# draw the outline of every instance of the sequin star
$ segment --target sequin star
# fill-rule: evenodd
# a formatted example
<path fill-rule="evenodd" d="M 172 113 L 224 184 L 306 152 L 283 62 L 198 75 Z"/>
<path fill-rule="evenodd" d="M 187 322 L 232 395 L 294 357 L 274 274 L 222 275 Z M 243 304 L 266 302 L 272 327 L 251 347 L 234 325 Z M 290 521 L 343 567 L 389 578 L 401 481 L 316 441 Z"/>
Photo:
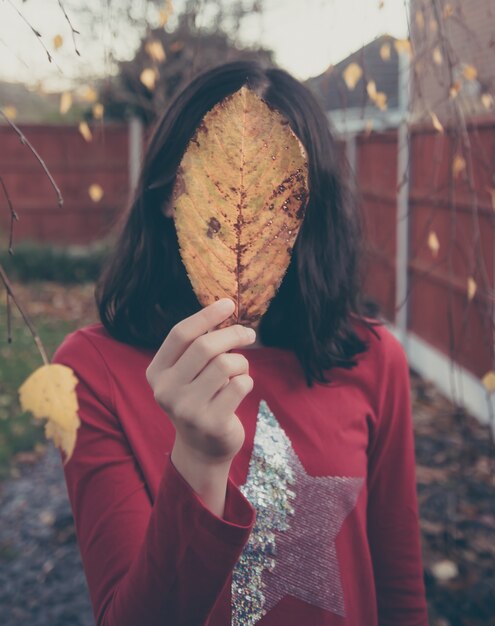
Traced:
<path fill-rule="evenodd" d="M 257 511 L 256 522 L 249 539 L 233 571 L 232 584 L 232 626 L 249 626 L 256 623 L 286 595 L 291 595 L 311 604 L 345 617 L 344 600 L 335 541 L 345 519 L 356 503 L 364 478 L 333 476 L 313 477 L 307 474 L 292 446 L 291 442 L 265 401 L 260 400 L 254 444 L 247 479 L 241 490 Z"/>

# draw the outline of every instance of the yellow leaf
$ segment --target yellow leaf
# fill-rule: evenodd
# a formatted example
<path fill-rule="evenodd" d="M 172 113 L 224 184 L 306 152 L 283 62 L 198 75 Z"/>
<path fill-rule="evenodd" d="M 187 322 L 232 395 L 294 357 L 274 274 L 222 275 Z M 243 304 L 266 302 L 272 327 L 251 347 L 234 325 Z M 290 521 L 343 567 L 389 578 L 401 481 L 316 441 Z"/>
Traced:
<path fill-rule="evenodd" d="M 391 47 L 389 43 L 383 43 L 380 49 L 380 56 L 383 61 L 387 61 L 390 60 L 391 56 Z"/>
<path fill-rule="evenodd" d="M 146 43 L 145 49 L 148 55 L 154 60 L 158 62 L 164 62 L 166 58 L 166 54 L 161 41 L 157 40 L 152 40 Z"/>
<path fill-rule="evenodd" d="M 466 64 L 463 69 L 463 74 L 467 81 L 473 81 L 477 79 L 478 73 L 477 69 L 472 65 Z"/>
<path fill-rule="evenodd" d="M 467 291 L 468 299 L 471 300 L 473 299 L 477 289 L 477 285 L 475 281 L 472 277 L 468 277 L 467 286 Z"/>
<path fill-rule="evenodd" d="M 387 110 L 388 107 L 387 102 L 387 95 L 383 92 L 377 92 L 374 99 L 373 100 L 375 104 L 379 109 L 383 111 Z"/>
<path fill-rule="evenodd" d="M 345 69 L 343 73 L 343 77 L 348 89 L 353 91 L 362 76 L 362 70 L 359 64 L 352 62 Z"/>
<path fill-rule="evenodd" d="M 89 86 L 84 90 L 83 97 L 85 101 L 92 103 L 97 101 L 98 97 L 98 95 L 95 89 Z"/>
<path fill-rule="evenodd" d="M 494 105 L 494 100 L 493 96 L 489 93 L 483 93 L 481 97 L 481 101 L 485 109 L 490 110 Z"/>
<path fill-rule="evenodd" d="M 435 232 L 434 231 L 430 231 L 428 238 L 428 246 L 429 248 L 432 252 L 435 257 L 438 255 L 439 247 L 440 249 L 440 244 L 437 236 Z"/>
<path fill-rule="evenodd" d="M 369 81 L 367 85 L 367 93 L 371 100 L 374 100 L 377 94 L 376 85 L 375 81 Z"/>
<path fill-rule="evenodd" d="M 89 126 L 86 121 L 81 121 L 78 128 L 80 133 L 84 139 L 88 142 L 92 142 L 92 134 Z"/>
<path fill-rule="evenodd" d="M 437 46 L 436 46 L 433 51 L 433 59 L 435 63 L 435 64 L 440 65 L 443 63 L 443 58 L 442 53 L 439 47 Z"/>
<path fill-rule="evenodd" d="M 63 37 L 59 34 L 58 34 L 53 37 L 53 46 L 55 50 L 58 50 L 63 44 Z"/>
<path fill-rule="evenodd" d="M 104 192 L 102 188 L 99 184 L 93 184 L 89 187 L 88 191 L 89 195 L 93 202 L 97 203 L 101 200 L 104 194 Z"/>
<path fill-rule="evenodd" d="M 61 94 L 59 109 L 61 114 L 63 115 L 67 113 L 71 107 L 72 105 L 72 94 L 66 91 Z"/>
<path fill-rule="evenodd" d="M 423 30 L 425 25 L 424 16 L 422 10 L 417 10 L 415 16 L 416 23 L 419 29 Z"/>
<path fill-rule="evenodd" d="M 449 3 L 446 3 L 443 9 L 443 16 L 444 18 L 448 18 L 452 16 L 454 14 L 454 10 L 453 6 Z"/>
<path fill-rule="evenodd" d="M 163 8 L 159 10 L 159 27 L 164 27 L 167 23 L 170 17 L 173 12 L 173 2 L 170 0 L 166 0 Z"/>
<path fill-rule="evenodd" d="M 72 369 L 64 365 L 58 364 L 48 364 L 40 367 L 27 378 L 19 389 L 19 397 L 22 410 L 31 412 L 35 418 L 48 420 L 45 426 L 45 434 L 47 438 L 52 438 L 56 446 L 63 450 L 67 456 L 64 463 L 70 459 L 75 445 L 77 430 L 80 425 L 77 396 L 75 390 L 78 381 Z"/>
<path fill-rule="evenodd" d="M 461 172 L 465 170 L 466 166 L 466 162 L 464 158 L 460 155 L 456 155 L 453 162 L 452 169 L 453 174 L 454 178 L 457 178 Z"/>
<path fill-rule="evenodd" d="M 430 114 L 434 128 L 439 132 L 442 133 L 444 132 L 444 129 L 439 119 L 435 113 L 434 112 L 430 112 Z"/>
<path fill-rule="evenodd" d="M 485 387 L 489 393 L 493 393 L 495 390 L 495 371 L 491 370 L 484 375 L 482 379 L 482 382 Z"/>
<path fill-rule="evenodd" d="M 103 104 L 99 103 L 95 103 L 92 108 L 93 116 L 96 119 L 102 119 L 104 114 L 104 108 Z"/>
<path fill-rule="evenodd" d="M 157 74 L 155 69 L 151 68 L 146 68 L 141 72 L 140 76 L 140 80 L 149 90 L 153 90 L 155 86 L 157 78 Z"/>
<path fill-rule="evenodd" d="M 17 110 L 15 106 L 13 106 L 9 105 L 2 108 L 2 110 L 5 116 L 10 120 L 14 120 L 17 116 Z"/>
<path fill-rule="evenodd" d="M 396 40 L 394 44 L 396 50 L 398 54 L 404 53 L 407 54 L 411 55 L 412 52 L 410 40 L 408 39 L 404 39 L 402 40 Z"/>
<path fill-rule="evenodd" d="M 173 207 L 181 257 L 198 300 L 205 306 L 222 297 L 230 297 L 236 304 L 234 315 L 236 323 L 251 324 L 260 319 L 277 290 L 288 267 L 293 246 L 303 219 L 309 194 L 307 156 L 303 147 L 282 115 L 268 106 L 259 96 L 245 86 L 214 107 L 206 114 L 189 144 L 180 164 L 173 192 Z M 223 325 L 230 325 L 234 322 L 230 317 Z"/>
<path fill-rule="evenodd" d="M 461 84 L 458 80 L 450 87 L 449 94 L 452 99 L 456 98 L 461 88 Z"/>

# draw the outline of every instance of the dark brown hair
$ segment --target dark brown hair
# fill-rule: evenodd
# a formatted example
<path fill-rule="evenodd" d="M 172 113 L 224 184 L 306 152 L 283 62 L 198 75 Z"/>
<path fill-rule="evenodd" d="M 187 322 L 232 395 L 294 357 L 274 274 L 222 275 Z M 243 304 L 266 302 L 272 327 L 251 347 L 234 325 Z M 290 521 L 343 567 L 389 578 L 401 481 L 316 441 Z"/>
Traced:
<path fill-rule="evenodd" d="M 356 364 L 352 357 L 368 349 L 368 344 L 356 332 L 353 326 L 356 321 L 371 327 L 374 321 L 365 318 L 361 296 L 360 253 L 363 247 L 361 219 L 355 198 L 350 190 L 348 166 L 331 133 L 324 113 L 309 90 L 285 71 L 253 61 L 239 61 L 225 64 L 207 71 L 193 79 L 175 98 L 157 122 L 146 150 L 138 183 L 129 209 L 123 217 L 118 238 L 96 287 L 96 299 L 102 323 L 113 337 L 125 343 L 156 350 L 175 324 L 202 308 L 193 290 L 181 259 L 173 218 L 164 216 L 163 208 L 170 199 L 177 170 L 188 143 L 205 114 L 216 104 L 245 85 L 257 93 L 270 106 L 283 114 L 305 148 L 308 156 L 310 196 L 286 273 L 278 290 L 260 321 L 258 335 L 262 344 L 294 351 L 305 373 L 307 385 L 311 387 L 314 379 L 326 384 L 324 371 L 336 367 L 350 368 Z"/>

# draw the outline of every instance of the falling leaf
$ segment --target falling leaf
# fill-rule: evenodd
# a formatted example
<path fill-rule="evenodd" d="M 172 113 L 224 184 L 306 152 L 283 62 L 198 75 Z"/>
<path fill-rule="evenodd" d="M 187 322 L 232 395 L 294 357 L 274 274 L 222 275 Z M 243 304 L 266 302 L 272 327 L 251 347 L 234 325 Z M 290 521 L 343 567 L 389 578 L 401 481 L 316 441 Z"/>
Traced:
<path fill-rule="evenodd" d="M 98 95 L 95 89 L 89 86 L 84 90 L 83 97 L 85 101 L 92 103 L 97 101 L 98 97 Z"/>
<path fill-rule="evenodd" d="M 343 77 L 348 89 L 353 91 L 362 76 L 362 70 L 359 64 L 352 62 L 346 68 L 343 73 Z"/>
<path fill-rule="evenodd" d="M 63 44 L 63 37 L 59 34 L 58 34 L 53 37 L 53 46 L 55 50 L 58 50 Z"/>
<path fill-rule="evenodd" d="M 484 375 L 482 379 L 482 382 L 485 387 L 489 393 L 493 393 L 495 390 L 495 371 L 491 370 Z"/>
<path fill-rule="evenodd" d="M 234 316 L 237 323 L 252 323 L 261 318 L 278 288 L 287 269 L 296 237 L 303 219 L 308 195 L 308 168 L 305 150 L 291 129 L 286 119 L 247 87 L 227 97 L 206 114 L 189 144 L 180 165 L 173 192 L 174 213 L 181 257 L 198 300 L 205 306 L 222 297 L 230 297 L 236 304 Z M 231 317 L 224 324 L 233 323 Z"/>
<path fill-rule="evenodd" d="M 454 9 L 451 3 L 446 3 L 443 9 L 443 17 L 446 19 L 450 17 L 454 14 Z"/>
<path fill-rule="evenodd" d="M 104 114 L 104 108 L 103 104 L 99 103 L 95 103 L 92 108 L 93 116 L 96 119 L 102 119 Z"/>
<path fill-rule="evenodd" d="M 167 23 L 169 19 L 173 12 L 173 2 L 170 0 L 166 0 L 164 8 L 159 10 L 159 27 L 164 27 Z"/>
<path fill-rule="evenodd" d="M 72 105 L 72 95 L 70 92 L 66 91 L 61 94 L 59 110 L 62 115 L 66 114 L 70 109 Z"/>
<path fill-rule="evenodd" d="M 88 193 L 93 202 L 97 203 L 101 200 L 104 194 L 104 192 L 102 188 L 99 184 L 93 184 L 88 188 Z"/>
<path fill-rule="evenodd" d="M 36 419 L 47 419 L 45 426 L 45 434 L 47 438 L 53 439 L 55 445 L 67 454 L 64 464 L 70 459 L 75 445 L 77 429 L 80 425 L 77 396 L 75 390 L 78 381 L 72 369 L 62 364 L 48 364 L 40 367 L 27 378 L 19 389 L 19 397 L 22 410 L 31 412 Z"/>
<path fill-rule="evenodd" d="M 453 174 L 454 178 L 457 178 L 461 172 L 465 170 L 466 166 L 466 162 L 464 158 L 460 155 L 456 155 L 453 162 L 452 169 Z"/>
<path fill-rule="evenodd" d="M 404 53 L 405 54 L 411 55 L 412 51 L 411 44 L 409 39 L 404 39 L 402 40 L 396 40 L 394 44 L 394 46 L 398 54 Z"/>
<path fill-rule="evenodd" d="M 423 31 L 425 24 L 423 12 L 421 10 L 417 10 L 415 16 L 416 23 L 419 29 Z"/>
<path fill-rule="evenodd" d="M 437 236 L 435 232 L 434 231 L 430 231 L 428 238 L 428 246 L 429 248 L 432 252 L 435 257 L 438 255 L 439 247 L 440 249 L 440 244 Z"/>
<path fill-rule="evenodd" d="M 463 76 L 469 81 L 473 81 L 477 79 L 478 73 L 477 69 L 472 65 L 468 64 L 464 66 L 463 71 Z"/>
<path fill-rule="evenodd" d="M 449 90 L 449 94 L 452 99 L 456 98 L 459 93 L 461 88 L 461 84 L 460 81 L 455 81 L 453 85 L 451 86 Z"/>
<path fill-rule="evenodd" d="M 493 96 L 489 93 L 483 93 L 481 97 L 481 101 L 485 109 L 490 110 L 494 105 L 494 100 Z"/>
<path fill-rule="evenodd" d="M 477 289 L 477 285 L 475 281 L 472 277 L 468 277 L 467 286 L 467 291 L 468 299 L 471 300 L 474 298 Z"/>
<path fill-rule="evenodd" d="M 81 121 L 78 128 L 80 133 L 84 139 L 88 142 L 92 142 L 92 134 L 89 126 L 86 121 Z"/>
<path fill-rule="evenodd" d="M 14 120 L 17 116 L 17 110 L 15 106 L 13 106 L 9 105 L 2 108 L 2 110 L 5 116 L 10 120 Z"/>
<path fill-rule="evenodd" d="M 149 90 L 153 90 L 155 86 L 157 78 L 157 73 L 155 69 L 151 68 L 146 68 L 141 72 L 140 76 L 140 80 Z"/>
<path fill-rule="evenodd" d="M 430 114 L 434 128 L 439 132 L 442 133 L 444 132 L 444 129 L 439 119 L 435 113 L 434 112 L 430 112 Z"/>
<path fill-rule="evenodd" d="M 380 49 L 380 56 L 383 61 L 387 61 L 390 60 L 391 56 L 391 47 L 389 43 L 383 43 Z"/>
<path fill-rule="evenodd" d="M 446 582 L 459 575 L 458 568 L 456 564 L 452 561 L 446 559 L 433 564 L 432 563 L 431 569 L 433 574 L 435 578 L 441 582 Z"/>
<path fill-rule="evenodd" d="M 166 57 L 165 51 L 163 47 L 162 42 L 158 40 L 152 40 L 146 43 L 145 49 L 148 55 L 154 60 L 160 63 L 165 61 Z"/>
<path fill-rule="evenodd" d="M 442 53 L 439 47 L 437 46 L 433 49 L 433 54 L 432 54 L 435 64 L 440 65 L 443 63 L 443 58 Z"/>

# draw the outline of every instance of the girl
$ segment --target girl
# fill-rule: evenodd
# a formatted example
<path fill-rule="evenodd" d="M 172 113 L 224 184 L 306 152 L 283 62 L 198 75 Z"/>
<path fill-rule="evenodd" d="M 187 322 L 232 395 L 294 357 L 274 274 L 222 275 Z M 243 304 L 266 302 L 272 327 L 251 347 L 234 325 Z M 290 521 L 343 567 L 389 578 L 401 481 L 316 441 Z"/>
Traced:
<path fill-rule="evenodd" d="M 144 158 L 140 180 L 111 257 L 97 285 L 96 296 L 101 321 L 68 334 L 52 359 L 75 370 L 81 423 L 73 456 L 63 468 L 97 626 L 251 626 L 427 626 L 415 477 L 415 467 L 408 363 L 401 344 L 381 322 L 363 316 L 360 290 L 361 225 L 340 155 L 324 114 L 308 89 L 285 72 L 250 61 L 225 64 L 196 77 L 175 99 L 157 123 Z M 209 109 L 246 84 L 268 104 L 284 116 L 308 153 L 309 198 L 286 275 L 255 330 L 234 323 L 222 329 L 215 328 L 234 313 L 234 303 L 227 297 L 203 308 L 195 296 L 180 257 L 174 224 L 171 194 L 178 166 L 190 139 Z"/>

